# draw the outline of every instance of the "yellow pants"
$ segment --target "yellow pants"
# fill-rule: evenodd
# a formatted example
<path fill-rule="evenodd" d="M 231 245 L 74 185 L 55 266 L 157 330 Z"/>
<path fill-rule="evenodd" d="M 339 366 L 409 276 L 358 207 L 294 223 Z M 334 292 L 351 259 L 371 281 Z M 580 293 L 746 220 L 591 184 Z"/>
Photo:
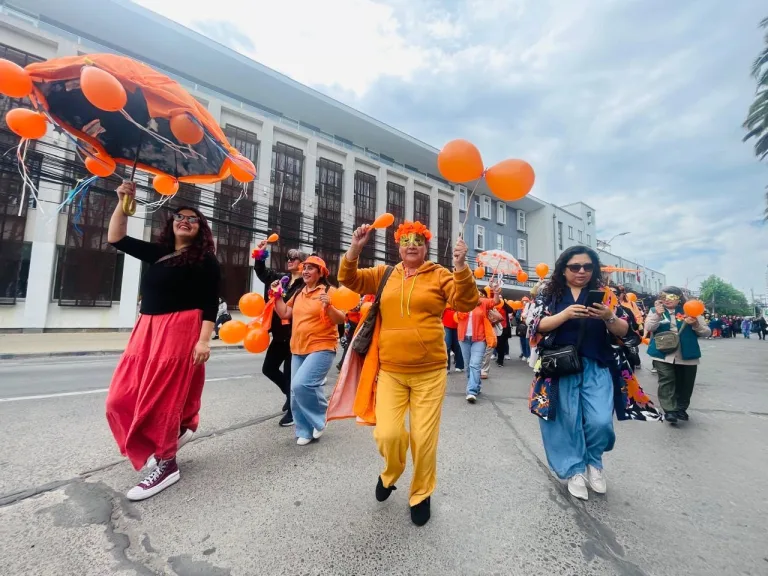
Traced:
<path fill-rule="evenodd" d="M 395 484 L 405 469 L 407 449 L 410 441 L 414 470 L 408 505 L 414 506 L 426 499 L 434 492 L 436 485 L 437 448 L 442 407 L 447 381 L 447 374 L 444 367 L 433 371 L 413 374 L 405 374 L 380 371 L 377 386 L 375 411 L 376 421 L 374 436 L 381 454 L 385 460 L 385 469 L 381 475 L 383 486 L 389 487 Z M 405 415 L 410 408 L 410 436 L 405 426 Z"/>

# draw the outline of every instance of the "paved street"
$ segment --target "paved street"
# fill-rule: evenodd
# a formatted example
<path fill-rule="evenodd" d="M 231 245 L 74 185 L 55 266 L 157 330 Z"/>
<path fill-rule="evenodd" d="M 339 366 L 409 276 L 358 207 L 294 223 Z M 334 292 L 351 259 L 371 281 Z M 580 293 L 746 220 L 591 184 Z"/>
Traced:
<path fill-rule="evenodd" d="M 372 497 L 380 462 L 370 431 L 350 422 L 332 423 L 320 443 L 297 448 L 291 431 L 276 426 L 282 401 L 275 387 L 260 374 L 261 359 L 242 352 L 217 351 L 209 364 L 199 436 L 180 453 L 181 482 L 151 500 L 131 505 L 122 496 L 140 476 L 118 455 L 104 417 L 105 392 L 116 356 L 0 361 L 0 563 L 2 575 L 123 574 L 229 575 L 326 574 L 670 575 L 768 575 L 768 493 L 763 489 L 768 470 L 768 344 L 757 340 L 702 341 L 704 355 L 688 425 L 674 428 L 661 423 L 617 423 L 617 448 L 605 457 L 609 494 L 584 503 L 573 500 L 546 467 L 536 418 L 527 413 L 526 395 L 531 373 L 517 360 L 500 370 L 494 367 L 478 404 L 470 407 L 463 399 L 464 375 L 451 375 L 441 431 L 438 489 L 433 498 L 433 519 L 425 528 L 414 528 L 408 516 L 407 496 L 410 468 L 398 484 L 399 490 L 383 505 Z M 645 368 L 639 375 L 646 390 L 655 394 L 655 379 Z"/>

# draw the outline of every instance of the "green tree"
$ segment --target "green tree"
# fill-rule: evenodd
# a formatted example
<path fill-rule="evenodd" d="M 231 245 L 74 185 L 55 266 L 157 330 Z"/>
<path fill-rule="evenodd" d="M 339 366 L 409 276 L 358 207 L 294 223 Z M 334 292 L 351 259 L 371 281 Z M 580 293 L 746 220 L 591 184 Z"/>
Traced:
<path fill-rule="evenodd" d="M 727 282 L 715 275 L 712 275 L 701 283 L 700 294 L 700 298 L 711 312 L 713 308 L 717 314 L 742 314 L 747 315 L 753 313 L 745 295 Z"/>
<path fill-rule="evenodd" d="M 765 47 L 753 62 L 751 72 L 757 83 L 755 98 L 749 109 L 747 118 L 743 125 L 747 132 L 744 141 L 755 139 L 754 146 L 755 155 L 762 161 L 768 156 L 768 17 L 759 22 L 761 28 L 766 29 L 765 40 Z M 768 190 L 766 196 L 766 207 L 764 216 L 768 221 Z"/>

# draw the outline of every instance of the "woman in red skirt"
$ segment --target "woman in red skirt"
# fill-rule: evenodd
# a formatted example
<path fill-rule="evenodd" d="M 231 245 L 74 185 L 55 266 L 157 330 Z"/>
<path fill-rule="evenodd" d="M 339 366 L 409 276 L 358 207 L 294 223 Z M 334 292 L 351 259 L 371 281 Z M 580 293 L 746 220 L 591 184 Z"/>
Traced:
<path fill-rule="evenodd" d="M 220 273 L 211 231 L 203 215 L 194 208 L 179 208 L 168 221 L 158 243 L 150 243 L 127 236 L 127 218 L 121 207 L 124 195 L 135 195 L 135 182 L 125 182 L 116 190 L 120 200 L 110 220 L 108 240 L 115 248 L 148 264 L 148 268 L 142 279 L 140 316 L 113 376 L 106 403 L 108 422 L 121 453 L 128 457 L 136 470 L 148 465 L 152 469 L 145 479 L 127 493 L 128 500 L 142 500 L 152 496 L 178 481 L 180 477 L 176 459 L 177 450 L 191 439 L 199 423 L 199 411 L 205 376 L 204 364 L 210 357 L 210 341 L 217 313 Z"/>

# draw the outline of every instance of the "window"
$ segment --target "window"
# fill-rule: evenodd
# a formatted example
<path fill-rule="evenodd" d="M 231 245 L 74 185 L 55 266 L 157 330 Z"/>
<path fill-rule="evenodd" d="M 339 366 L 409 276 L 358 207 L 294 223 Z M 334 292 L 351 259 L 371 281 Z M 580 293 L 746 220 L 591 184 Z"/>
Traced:
<path fill-rule="evenodd" d="M 14 304 L 17 298 L 26 298 L 32 242 L 8 242 L 4 240 L 0 244 L 0 304 Z"/>
<path fill-rule="evenodd" d="M 414 195 L 414 221 L 418 221 L 428 227 L 430 224 L 430 197 L 427 193 L 415 192 Z"/>
<path fill-rule="evenodd" d="M 354 185 L 355 218 L 354 225 L 355 229 L 363 224 L 373 222 L 376 216 L 376 185 L 377 181 L 375 176 L 358 170 L 355 174 Z M 375 242 L 372 238 L 364 248 L 359 259 L 359 268 L 372 267 L 375 262 Z"/>
<path fill-rule="evenodd" d="M 559 250 L 563 250 L 563 223 L 560 221 L 558 221 L 557 224 L 558 247 Z"/>
<path fill-rule="evenodd" d="M 405 220 L 406 191 L 404 186 L 393 182 L 387 182 L 387 212 L 391 213 L 395 218 L 393 226 L 386 231 L 386 239 L 385 248 L 386 252 L 385 259 L 386 263 L 390 265 L 395 265 L 400 261 L 399 252 L 399 247 L 395 241 L 393 231 Z"/>
<path fill-rule="evenodd" d="M 568 226 L 568 238 L 572 240 L 574 239 L 574 234 L 573 236 L 574 229 L 573 231 L 573 226 Z"/>
<path fill-rule="evenodd" d="M 583 242 L 583 231 L 579 230 L 578 231 L 578 242 L 581 243 Z"/>
<path fill-rule="evenodd" d="M 451 203 L 444 200 L 439 199 L 438 202 L 437 260 L 438 264 L 450 269 L 452 265 L 452 254 L 451 250 L 452 230 L 452 208 Z"/>
<path fill-rule="evenodd" d="M 591 225 L 592 223 L 592 211 L 588 211 L 587 214 L 587 225 Z"/>
<path fill-rule="evenodd" d="M 269 230 L 276 232 L 280 235 L 281 241 L 270 246 L 271 258 L 271 266 L 276 269 L 283 269 L 285 265 L 285 259 L 288 249 L 297 248 L 302 244 L 302 220 L 301 199 L 303 183 L 303 175 L 304 155 L 301 149 L 279 142 L 273 147 L 272 157 L 271 181 L 273 185 L 273 196 L 269 211 L 269 218 L 268 222 Z"/>
<path fill-rule="evenodd" d="M 459 209 L 466 212 L 467 210 L 467 193 L 465 189 L 461 189 L 459 193 Z"/>
<path fill-rule="evenodd" d="M 478 218 L 480 217 L 480 202 L 478 198 L 475 198 L 473 202 L 474 206 L 474 209 L 475 217 Z"/>
<path fill-rule="evenodd" d="M 482 208 L 481 217 L 484 219 L 491 220 L 491 199 L 486 196 L 482 196 Z"/>
<path fill-rule="evenodd" d="M 504 238 L 502 234 L 497 233 L 496 236 L 496 249 L 504 251 Z"/>
<path fill-rule="evenodd" d="M 590 246 L 591 246 L 591 235 L 589 234 L 587 234 L 587 245 Z"/>
<path fill-rule="evenodd" d="M 317 214 L 314 221 L 314 239 L 313 246 L 314 252 L 324 260 L 332 276 L 337 274 L 341 250 L 342 223 L 341 225 L 342 204 L 343 168 L 341 164 L 321 157 L 316 164 L 316 182 Z"/>
<path fill-rule="evenodd" d="M 527 239 L 517 239 L 517 259 L 523 261 L 527 260 Z"/>
<path fill-rule="evenodd" d="M 517 210 L 517 230 L 522 232 L 526 232 L 526 213 L 521 210 Z"/>
<path fill-rule="evenodd" d="M 479 225 L 475 225 L 475 249 L 481 251 L 485 250 L 485 228 Z"/>
<path fill-rule="evenodd" d="M 506 204 L 502 202 L 497 202 L 497 214 L 496 216 L 498 224 L 505 225 L 506 223 Z"/>

